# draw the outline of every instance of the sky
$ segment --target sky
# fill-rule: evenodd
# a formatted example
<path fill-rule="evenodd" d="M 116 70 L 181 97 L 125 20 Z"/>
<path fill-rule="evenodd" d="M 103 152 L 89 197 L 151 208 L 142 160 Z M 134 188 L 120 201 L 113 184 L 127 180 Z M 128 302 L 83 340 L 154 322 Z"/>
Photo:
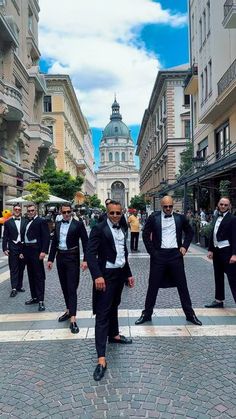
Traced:
<path fill-rule="evenodd" d="M 119 104 L 124 123 L 131 129 L 131 136 L 136 143 L 143 114 L 148 105 L 158 70 L 183 64 L 188 62 L 187 0 L 69 0 L 65 1 L 51 0 L 40 0 L 39 43 L 41 54 L 40 71 L 52 74 L 69 74 L 76 92 L 79 103 L 92 131 L 95 150 L 96 167 L 98 167 L 99 155 L 99 143 L 102 131 L 110 120 L 111 108 L 115 94 Z"/>

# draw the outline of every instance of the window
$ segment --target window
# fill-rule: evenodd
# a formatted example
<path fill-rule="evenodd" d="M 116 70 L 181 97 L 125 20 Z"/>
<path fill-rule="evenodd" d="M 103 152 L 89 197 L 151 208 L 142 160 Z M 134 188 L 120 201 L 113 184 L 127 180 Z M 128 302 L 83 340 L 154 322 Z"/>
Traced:
<path fill-rule="evenodd" d="M 116 126 L 114 130 L 116 131 L 114 132 L 118 132 L 118 127 Z"/>
<path fill-rule="evenodd" d="M 203 42 L 205 42 L 206 38 L 206 12 L 204 8 L 203 15 Z"/>
<path fill-rule="evenodd" d="M 44 112 L 52 112 L 52 103 L 51 96 L 44 96 Z"/>
<path fill-rule="evenodd" d="M 207 35 L 209 35 L 210 31 L 210 18 L 211 20 L 210 11 L 210 0 L 207 2 Z"/>
<path fill-rule="evenodd" d="M 226 154 L 230 147 L 229 125 L 228 121 L 227 122 L 220 126 L 215 132 L 215 143 L 216 155 L 216 159 L 219 159 L 225 155 Z"/>
<path fill-rule="evenodd" d="M 192 40 L 194 37 L 194 28 L 195 30 L 194 25 L 194 14 L 192 14 L 191 19 L 191 34 Z"/>
<path fill-rule="evenodd" d="M 104 159 L 104 153 L 101 153 L 101 160 L 103 163 Z"/>
<path fill-rule="evenodd" d="M 184 123 L 184 138 L 189 139 L 190 139 L 190 120 L 185 120 Z"/>
<path fill-rule="evenodd" d="M 200 19 L 199 22 L 199 48 L 203 47 L 202 46 L 202 19 Z"/>
<path fill-rule="evenodd" d="M 208 137 L 205 137 L 207 138 L 203 138 L 205 139 L 201 141 L 198 145 L 198 156 L 204 158 L 205 160 L 207 156 L 208 146 Z"/>
<path fill-rule="evenodd" d="M 194 118 L 194 125 L 196 128 L 197 124 L 197 104 L 195 100 L 194 103 L 194 107 L 193 105 L 194 110 L 193 108 Z"/>
<path fill-rule="evenodd" d="M 33 32 L 33 14 L 30 8 L 28 8 L 28 30 L 32 32 Z"/>
<path fill-rule="evenodd" d="M 119 162 L 119 153 L 117 152 L 115 152 L 115 162 Z"/>
<path fill-rule="evenodd" d="M 209 96 L 212 92 L 212 61 L 210 60 L 208 64 L 208 68 L 209 84 Z"/>
<path fill-rule="evenodd" d="M 122 162 L 126 161 L 125 160 L 125 152 L 122 152 Z"/>
<path fill-rule="evenodd" d="M 184 95 L 184 105 L 186 106 L 190 105 L 190 95 Z"/>
<path fill-rule="evenodd" d="M 109 154 L 109 162 L 112 162 L 113 160 L 113 156 L 111 152 Z"/>
<path fill-rule="evenodd" d="M 203 104 L 204 100 L 204 77 L 202 72 L 201 74 L 201 104 Z"/>
<path fill-rule="evenodd" d="M 205 93 L 204 97 L 206 101 L 208 97 L 208 71 L 206 66 L 204 70 L 205 80 Z"/>
<path fill-rule="evenodd" d="M 50 128 L 51 133 L 52 143 L 53 141 L 53 125 L 48 126 L 49 130 Z"/>

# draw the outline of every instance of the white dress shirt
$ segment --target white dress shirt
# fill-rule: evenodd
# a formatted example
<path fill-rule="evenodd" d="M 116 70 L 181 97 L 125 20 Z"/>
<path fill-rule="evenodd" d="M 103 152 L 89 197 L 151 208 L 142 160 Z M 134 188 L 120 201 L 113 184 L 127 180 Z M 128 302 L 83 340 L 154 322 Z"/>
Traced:
<path fill-rule="evenodd" d="M 165 218 L 165 214 L 162 210 L 161 217 L 161 223 L 162 233 L 161 248 L 165 249 L 178 248 L 176 233 L 176 226 L 173 214 L 171 217 Z"/>
<path fill-rule="evenodd" d="M 69 222 L 70 223 L 65 223 L 61 222 L 59 237 L 59 249 L 62 250 L 68 250 L 66 242 L 68 232 L 72 218 L 71 218 Z"/>
<path fill-rule="evenodd" d="M 35 219 L 39 216 L 37 215 L 30 221 L 29 222 L 26 227 L 25 234 L 25 243 L 28 244 L 33 244 L 37 243 L 37 240 L 36 239 L 30 240 L 28 239 L 27 234 L 28 230 L 30 226 L 34 220 Z"/>
<path fill-rule="evenodd" d="M 117 229 L 113 228 L 113 225 L 111 221 L 107 218 L 107 223 L 111 231 L 114 241 L 116 249 L 117 256 L 114 264 L 108 261 L 107 260 L 106 267 L 107 268 L 112 269 L 116 268 L 120 268 L 124 267 L 125 263 L 125 246 L 124 235 L 122 229 Z"/>
<path fill-rule="evenodd" d="M 16 244 L 20 242 L 21 242 L 20 226 L 21 224 L 21 218 L 19 219 L 15 219 L 15 217 L 13 217 L 13 219 L 15 223 L 18 233 L 17 239 L 15 240 L 11 240 L 14 241 L 12 242 Z"/>
<path fill-rule="evenodd" d="M 228 240 L 218 241 L 217 238 L 217 233 L 220 225 L 224 217 L 228 212 L 228 211 L 224 213 L 223 216 L 218 216 L 218 217 L 215 224 L 213 233 L 213 237 L 214 247 L 222 248 L 230 246 L 230 244 Z"/>

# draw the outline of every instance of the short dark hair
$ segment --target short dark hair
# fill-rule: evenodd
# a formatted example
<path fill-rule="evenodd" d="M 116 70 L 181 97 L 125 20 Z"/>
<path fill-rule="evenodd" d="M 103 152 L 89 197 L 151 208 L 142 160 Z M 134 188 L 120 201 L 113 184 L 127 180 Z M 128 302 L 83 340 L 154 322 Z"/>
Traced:
<path fill-rule="evenodd" d="M 21 205 L 18 203 L 17 203 L 13 205 L 13 209 L 16 207 L 20 207 L 21 209 Z"/>
<path fill-rule="evenodd" d="M 105 205 L 108 206 L 106 205 L 110 204 L 111 200 L 112 199 L 108 198 L 105 200 Z"/>
<path fill-rule="evenodd" d="M 122 207 L 121 203 L 118 201 L 114 200 L 110 200 L 110 202 L 106 205 L 111 205 L 109 204 L 116 205 L 120 205 Z"/>
<path fill-rule="evenodd" d="M 36 204 L 34 203 L 30 203 L 26 205 L 27 210 L 30 206 L 31 208 L 33 205 L 36 209 Z"/>
<path fill-rule="evenodd" d="M 68 208 L 72 209 L 72 207 L 71 203 L 63 203 L 62 205 L 61 203 L 60 209 L 62 209 L 62 207 L 70 207 Z"/>

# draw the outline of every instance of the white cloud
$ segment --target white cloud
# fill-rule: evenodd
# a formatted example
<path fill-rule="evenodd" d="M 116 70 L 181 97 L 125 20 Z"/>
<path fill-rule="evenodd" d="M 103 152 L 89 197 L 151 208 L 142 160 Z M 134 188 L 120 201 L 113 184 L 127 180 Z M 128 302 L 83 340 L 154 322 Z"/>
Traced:
<path fill-rule="evenodd" d="M 147 24 L 167 24 L 174 27 L 186 25 L 186 15 L 173 14 L 168 10 L 163 10 L 159 3 L 147 0 L 67 0 L 67 2 L 55 0 L 40 0 L 40 25 L 39 36 L 41 53 L 43 58 L 50 61 L 51 65 L 49 69 L 49 73 L 58 73 L 69 74 L 75 87 L 79 102 L 84 113 L 92 127 L 104 127 L 109 120 L 110 107 L 116 93 L 124 120 L 128 125 L 140 123 L 149 99 L 160 63 L 155 55 L 147 51 L 139 36 L 140 30 Z"/>

